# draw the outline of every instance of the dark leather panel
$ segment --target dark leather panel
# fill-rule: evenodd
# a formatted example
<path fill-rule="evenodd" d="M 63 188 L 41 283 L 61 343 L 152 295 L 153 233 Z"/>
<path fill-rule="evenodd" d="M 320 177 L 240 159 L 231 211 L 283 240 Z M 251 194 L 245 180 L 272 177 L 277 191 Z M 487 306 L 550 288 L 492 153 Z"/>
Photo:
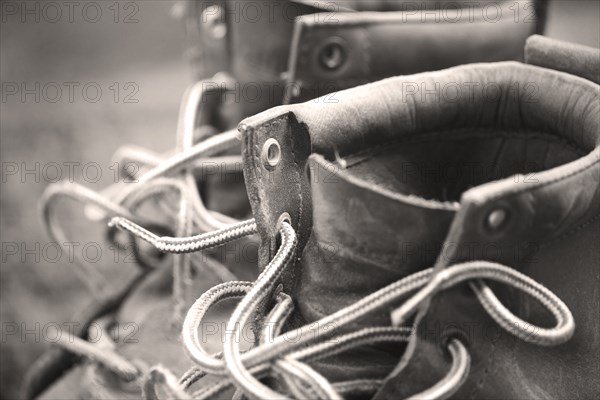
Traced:
<path fill-rule="evenodd" d="M 313 219 L 312 237 L 302 256 L 299 282 L 297 305 L 305 321 L 311 322 L 351 304 L 382 287 L 403 277 L 433 265 L 458 206 L 449 203 L 427 202 L 414 197 L 390 191 L 353 175 L 352 168 L 344 169 L 338 164 L 326 161 L 322 156 L 312 155 L 311 160 L 311 184 Z M 363 320 L 366 325 L 389 325 L 389 315 L 385 310 L 380 316 Z M 423 247 L 424 242 L 428 244 L 428 248 Z"/>
<path fill-rule="evenodd" d="M 266 265 L 275 253 L 279 218 L 285 213 L 289 213 L 290 221 L 298 236 L 300 252 L 306 243 L 310 234 L 312 216 L 310 196 L 310 187 L 307 177 L 307 165 L 311 149 L 310 138 L 305 126 L 298 123 L 293 114 L 285 112 L 279 115 L 263 114 L 266 118 L 257 124 L 239 124 L 243 142 L 244 177 L 254 217 L 260 227 L 258 231 L 261 239 L 261 246 L 259 250 L 259 265 Z M 263 158 L 263 146 L 268 138 L 276 138 L 280 147 L 282 162 L 274 169 L 265 165 Z"/>
<path fill-rule="evenodd" d="M 450 5 L 437 5 L 440 9 L 427 10 L 425 5 L 408 2 L 397 2 L 402 12 L 325 13 L 300 17 L 297 21 L 289 67 L 289 90 L 286 98 L 295 102 L 318 97 L 326 87 L 328 92 L 344 89 L 387 77 L 441 69 L 461 64 L 523 59 L 523 48 L 526 38 L 536 32 L 538 22 L 533 1 L 454 3 Z M 321 60 L 328 46 L 336 46 L 341 55 L 340 66 L 333 69 L 323 66 Z M 464 9 L 456 11 L 456 7 Z"/>
<path fill-rule="evenodd" d="M 287 0 L 276 2 L 253 2 L 250 7 L 239 1 L 222 1 L 215 2 L 194 1 L 195 17 L 188 20 L 188 28 L 198 43 L 189 50 L 196 65 L 200 68 L 199 78 L 209 79 L 218 72 L 227 71 L 238 81 L 238 85 L 231 94 L 242 116 L 248 116 L 284 102 L 298 102 L 364 83 L 391 76 L 434 70 L 471 62 L 485 62 L 522 59 L 525 40 L 529 35 L 538 32 L 543 20 L 538 7 L 540 0 L 461 2 L 440 2 L 382 1 L 322 2 Z M 341 47 L 343 61 L 341 66 L 331 69 L 323 66 L 321 58 L 332 43 Z M 213 27 L 219 24 L 226 26 L 224 35 L 214 34 L 221 31 Z"/>

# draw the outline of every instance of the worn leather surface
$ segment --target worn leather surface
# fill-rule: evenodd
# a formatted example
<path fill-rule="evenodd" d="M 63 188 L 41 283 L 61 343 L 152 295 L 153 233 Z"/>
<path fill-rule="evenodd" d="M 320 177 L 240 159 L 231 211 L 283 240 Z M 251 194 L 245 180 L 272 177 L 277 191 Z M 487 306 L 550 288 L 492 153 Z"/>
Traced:
<path fill-rule="evenodd" d="M 311 320 L 356 300 L 353 294 L 343 295 L 342 287 L 372 291 L 407 273 L 406 264 L 388 258 L 388 266 L 377 257 L 385 257 L 387 239 L 397 211 L 410 206 L 415 196 L 422 208 L 410 216 L 415 219 L 426 218 L 427 201 L 457 201 L 456 214 L 445 229 L 442 223 L 432 228 L 432 237 L 423 239 L 416 228 L 415 239 L 428 243 L 447 228 L 446 241 L 434 264 L 439 269 L 456 262 L 483 258 L 508 264 L 528 274 L 557 293 L 575 313 L 576 322 L 583 325 L 571 342 L 554 349 L 540 348 L 503 337 L 492 344 L 480 333 L 472 344 L 474 372 L 459 396 L 492 397 L 532 398 L 541 396 L 589 398 L 596 388 L 598 340 L 597 322 L 590 316 L 598 314 L 598 251 L 590 250 L 599 237 L 595 219 L 600 207 L 599 182 L 599 92 L 596 84 L 576 76 L 544 68 L 510 62 L 464 66 L 437 72 L 396 78 L 337 93 L 337 102 L 326 103 L 323 98 L 300 105 L 279 107 L 243 121 L 240 127 L 244 141 L 245 172 L 251 201 L 263 242 L 262 258 L 269 259 L 275 249 L 276 221 L 287 212 L 305 250 L 301 259 L 283 279 L 284 288 L 294 294 L 302 318 Z M 476 154 L 479 149 L 505 171 L 479 180 L 460 179 L 445 190 L 413 181 L 390 183 L 391 178 L 376 180 L 373 167 L 397 178 L 398 157 L 402 158 L 402 141 L 437 134 L 439 140 L 460 138 L 467 131 L 472 135 L 464 140 L 466 148 Z M 430 386 L 448 367 L 439 344 L 442 334 L 434 327 L 462 320 L 484 327 L 494 326 L 468 291 L 459 287 L 436 300 L 423 326 L 429 337 L 420 337 L 409 365 L 394 374 L 379 394 L 379 398 L 399 398 Z M 477 90 L 452 102 L 421 95 L 410 85 L 463 84 L 474 81 L 483 87 L 497 84 L 502 94 L 493 100 Z M 268 169 L 261 160 L 262 145 L 269 137 L 279 140 L 283 158 L 275 168 Z M 312 164 L 323 169 L 329 163 L 347 166 L 333 171 L 336 181 L 330 187 L 307 171 L 309 155 L 314 153 Z M 510 306 L 518 306 L 528 320 L 540 322 L 539 307 L 531 300 L 509 292 Z M 500 206 L 509 211 L 510 219 L 500 232 L 486 232 L 485 221 L 490 212 Z M 333 240 L 339 243 L 341 262 L 328 263 L 309 257 L 311 251 L 321 255 L 331 253 L 325 244 Z M 355 372 L 356 359 L 346 368 L 339 364 L 325 368 L 333 377 Z M 361 170 L 355 159 L 377 147 L 385 148 L 369 158 L 371 164 Z M 381 226 L 379 240 L 366 243 L 364 235 Z M 395 193 L 398 204 L 393 207 L 381 193 Z M 434 146 L 424 140 L 419 144 L 436 155 Z M 439 156 L 451 160 L 455 152 L 451 149 Z M 518 378 L 524 383 L 520 386 L 508 383 Z M 539 371 L 554 371 L 545 379 Z M 525 89 L 533 82 L 534 93 Z M 396 235 L 402 235 L 403 229 L 397 226 Z M 516 94 L 507 89 L 520 86 Z M 387 365 L 384 354 L 378 360 Z M 376 362 L 362 369 L 378 367 Z M 495 252 L 485 251 L 494 245 Z M 371 324 L 382 321 L 374 317 Z"/>
<path fill-rule="evenodd" d="M 536 65 L 569 73 L 589 80 L 600 84 L 600 49 L 593 48 L 563 41 L 552 39 L 539 35 L 529 37 L 526 43 L 525 54 L 525 61 L 529 64 Z"/>
<path fill-rule="evenodd" d="M 298 283 L 299 311 L 306 321 L 312 322 L 360 299 L 391 282 L 433 265 L 438 257 L 455 214 L 459 209 L 461 195 L 468 189 L 517 174 L 523 174 L 525 184 L 535 182 L 538 173 L 575 160 L 584 155 L 583 151 L 566 144 L 555 136 L 535 132 L 493 131 L 480 131 L 468 129 L 417 135 L 344 158 L 344 164 L 329 162 L 319 155 L 311 156 L 311 189 L 313 208 L 313 223 L 311 237 L 304 251 L 301 262 L 302 276 Z M 386 310 L 379 315 L 368 318 L 365 323 L 373 325 L 389 324 L 388 314 Z M 497 249 L 482 247 L 480 243 L 474 242 L 464 251 L 485 252 Z"/>
<path fill-rule="evenodd" d="M 349 13 L 336 12 L 302 16 L 296 22 L 289 66 L 289 89 L 286 97 L 294 102 L 308 100 L 322 95 L 325 87 L 331 92 L 393 76 L 411 74 L 424 71 L 432 71 L 466 63 L 512 60 L 522 60 L 525 41 L 528 36 L 536 33 L 539 21 L 534 1 L 452 2 L 423 3 L 398 1 L 388 4 L 387 12 L 371 12 Z M 342 55 L 341 65 L 333 69 L 324 67 L 321 61 L 323 52 L 331 45 L 337 45 Z"/>
<path fill-rule="evenodd" d="M 248 5 L 240 1 L 194 2 L 193 9 L 187 11 L 186 25 L 193 41 L 190 51 L 200 79 L 210 79 L 215 73 L 223 71 L 231 74 L 239 84 L 229 95 L 241 115 L 248 116 L 283 103 L 294 103 L 318 97 L 338 90 L 392 76 L 440 69 L 465 63 L 510 60 L 522 60 L 525 40 L 529 35 L 542 31 L 544 20 L 544 1 L 539 0 L 460 2 L 371 1 L 367 0 L 332 2 L 284 0 L 275 2 L 254 2 Z M 341 50 L 341 62 L 333 68 L 322 65 L 332 44 Z M 220 23 L 226 27 L 224 35 L 214 35 L 214 23 Z M 208 8 L 212 5 L 220 6 L 220 13 Z M 211 21 L 204 24 L 197 21 Z"/>

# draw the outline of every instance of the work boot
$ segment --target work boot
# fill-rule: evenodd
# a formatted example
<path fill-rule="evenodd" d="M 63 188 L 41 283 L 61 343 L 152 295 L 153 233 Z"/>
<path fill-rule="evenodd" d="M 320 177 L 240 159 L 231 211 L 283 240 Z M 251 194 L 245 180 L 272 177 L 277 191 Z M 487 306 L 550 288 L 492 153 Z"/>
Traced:
<path fill-rule="evenodd" d="M 462 194 L 460 208 L 450 226 L 440 255 L 436 261 L 429 287 L 433 289 L 412 306 L 404 306 L 392 313 L 392 322 L 400 325 L 414 312 L 418 313 L 413 347 L 379 392 L 377 399 L 406 396 L 431 385 L 433 377 L 449 376 L 443 339 L 456 334 L 465 344 L 464 362 L 468 363 L 459 380 L 438 385 L 436 394 L 445 389 L 457 398 L 515 399 L 534 398 L 594 398 L 600 392 L 599 329 L 597 317 L 600 311 L 598 264 L 600 259 L 596 244 L 600 239 L 600 155 L 599 116 L 600 50 L 535 36 L 527 41 L 526 61 L 533 65 L 520 82 L 535 83 L 535 102 L 508 103 L 503 112 L 496 114 L 514 137 L 528 128 L 533 135 L 543 135 L 550 140 L 544 145 L 540 137 L 520 150 L 524 156 L 517 156 L 506 139 L 495 165 L 499 166 L 504 157 L 508 163 L 526 162 L 540 167 L 529 168 L 510 178 L 469 189 Z M 441 289 L 455 278 L 460 265 L 469 265 L 473 272 L 457 279 L 464 282 L 446 290 Z M 510 273 L 503 276 L 486 270 L 495 263 L 505 264 Z M 513 279 L 514 272 L 526 275 L 528 280 Z"/>
<path fill-rule="evenodd" d="M 194 146 L 204 140 L 217 137 L 219 132 L 236 125 L 240 118 L 279 104 L 299 101 L 391 75 L 434 69 L 474 61 L 489 61 L 521 58 L 520 49 L 526 36 L 541 29 L 543 19 L 535 2 L 518 2 L 519 9 L 531 11 L 535 16 L 531 21 L 517 23 L 504 17 L 490 31 L 481 7 L 474 10 L 476 23 L 453 20 L 438 24 L 448 10 L 417 10 L 406 4 L 384 2 L 376 6 L 369 2 L 353 2 L 354 10 L 344 7 L 331 8 L 325 3 L 310 4 L 288 1 L 277 4 L 274 10 L 267 8 L 260 9 L 258 21 L 243 14 L 244 2 L 190 3 L 191 10 L 185 15 L 193 15 L 194 23 L 186 19 L 187 26 L 202 31 L 199 42 L 207 61 L 200 76 L 206 79 L 190 88 L 182 105 L 182 131 L 189 132 L 179 137 L 179 147 L 173 152 L 161 156 L 127 148 L 118 154 L 119 160 L 131 160 L 150 170 L 175 158 L 180 151 L 193 151 Z M 250 209 L 246 199 L 239 162 L 235 158 L 238 146 L 233 144 L 210 154 L 222 157 L 189 168 L 185 179 L 191 193 L 186 206 L 190 209 L 199 197 L 201 206 L 195 232 L 204 232 L 223 227 L 247 216 Z M 151 366 L 163 352 L 151 352 L 165 336 L 172 343 L 177 343 L 177 315 L 191 300 L 189 296 L 204 292 L 194 281 L 201 272 L 191 266 L 193 259 L 182 256 L 176 263 L 181 266 L 175 276 L 174 287 L 180 287 L 184 281 L 187 289 L 173 289 L 179 293 L 174 313 L 164 305 L 171 302 L 167 284 L 159 279 L 149 279 L 120 309 L 117 320 L 136 323 L 140 331 L 145 330 L 140 323 L 147 315 L 154 320 L 175 320 L 168 333 L 153 330 L 154 338 L 145 337 L 144 342 L 119 344 L 119 351 L 134 358 L 148 359 Z M 213 270 L 221 280 L 231 280 L 238 276 L 247 279 L 253 278 L 253 250 L 257 247 L 251 239 L 231 246 L 202 263 L 215 263 Z M 159 227 L 164 234 L 187 236 L 193 231 L 188 227 L 176 232 L 172 227 L 177 217 L 176 197 L 167 193 L 160 206 L 168 211 L 169 218 Z M 415 49 L 414 57 L 389 57 L 390 49 L 397 36 Z M 123 201 L 122 188 L 113 188 L 105 194 L 112 200 Z M 251 257 L 235 255 L 232 263 L 225 258 L 233 251 L 241 250 Z M 462 45 L 466 36 L 473 36 L 471 32 L 480 32 L 468 47 Z M 511 25 L 510 36 L 502 35 L 495 27 Z M 178 374 L 182 371 L 179 363 L 165 363 Z M 259 97 L 248 96 L 249 90 L 258 87 Z M 169 274 L 158 271 L 151 273 L 169 280 Z M 43 370 L 52 370 L 52 362 L 45 362 Z M 219 263 L 224 264 L 237 275 L 229 274 Z M 112 216 L 125 214 L 103 213 L 103 219 Z M 500 5 L 507 16 L 507 2 Z M 159 303 L 161 312 L 152 312 Z M 215 218 L 208 210 L 219 213 Z M 411 22 L 409 29 L 405 26 L 406 20 Z M 189 181 L 190 173 L 196 182 Z M 201 106 L 190 106 L 194 101 Z M 86 319 L 93 321 L 98 315 Z M 216 165 L 216 172 L 209 170 Z M 171 359 L 183 360 L 178 356 Z"/>
<path fill-rule="evenodd" d="M 474 398 L 593 398 L 599 389 L 598 338 L 598 256 L 600 189 L 599 51 L 533 36 L 526 47 L 527 63 L 507 62 L 467 65 L 434 72 L 394 78 L 336 93 L 337 103 L 326 103 L 325 97 L 299 105 L 278 107 L 242 121 L 244 173 L 260 239 L 261 275 L 254 283 L 232 282 L 217 286 L 199 297 L 184 321 L 183 342 L 199 370 L 183 377 L 184 388 L 206 373 L 222 377 L 218 383 L 206 385 L 192 397 L 207 398 L 234 388 L 251 398 Z M 211 305 L 230 297 L 242 297 L 227 324 L 222 358 L 210 354 L 200 339 L 198 328 Z M 248 324 L 261 335 L 256 346 L 246 350 L 238 342 Z"/>

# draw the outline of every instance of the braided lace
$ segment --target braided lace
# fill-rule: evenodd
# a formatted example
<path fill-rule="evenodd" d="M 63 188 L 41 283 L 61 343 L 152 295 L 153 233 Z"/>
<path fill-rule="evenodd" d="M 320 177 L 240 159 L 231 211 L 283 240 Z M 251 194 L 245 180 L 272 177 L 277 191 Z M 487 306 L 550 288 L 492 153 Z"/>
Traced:
<path fill-rule="evenodd" d="M 148 242 L 161 251 L 167 253 L 182 254 L 194 252 L 220 246 L 240 238 L 248 236 L 257 232 L 255 221 L 253 219 L 240 222 L 219 230 L 190 237 L 159 237 L 146 229 L 123 217 L 115 217 L 110 221 L 109 225 L 118 227 Z"/>
<path fill-rule="evenodd" d="M 391 315 L 394 325 L 400 325 L 417 310 L 419 306 L 439 292 L 467 281 L 484 309 L 501 327 L 523 340 L 542 346 L 557 345 L 571 339 L 575 325 L 571 311 L 556 295 L 539 283 L 507 266 L 485 261 L 472 261 L 451 266 L 435 275 L 432 268 L 418 272 L 389 285 L 353 304 L 314 323 L 280 334 L 281 326 L 291 311 L 292 305 L 284 298 L 278 301 L 265 320 L 269 324 L 274 324 L 273 334 L 263 333 L 257 346 L 243 353 L 239 349 L 240 328 L 257 312 L 262 301 L 274 293 L 277 279 L 293 257 L 296 240 L 290 225 L 284 223 L 281 229 L 281 248 L 254 284 L 243 282 L 230 282 L 216 286 L 202 295 L 189 310 L 183 325 L 183 343 L 192 359 L 198 365 L 181 378 L 180 383 L 186 389 L 206 374 L 222 375 L 225 380 L 193 394 L 193 398 L 209 398 L 234 386 L 251 398 L 288 398 L 263 384 L 259 379 L 275 373 L 282 375 L 290 392 L 297 397 L 337 398 L 339 388 L 354 387 L 355 383 L 331 384 L 312 370 L 306 363 L 337 354 L 364 345 L 385 342 L 407 342 L 412 332 L 408 327 L 371 327 L 348 333 L 341 333 L 343 328 L 376 311 L 404 300 L 401 307 Z M 556 326 L 552 328 L 541 328 L 524 322 L 505 308 L 483 280 L 493 280 L 520 290 L 536 299 L 555 316 Z M 198 331 L 203 318 L 211 306 L 225 299 L 242 296 L 241 300 L 228 322 L 223 354 L 211 355 L 203 348 Z M 457 337 L 448 341 L 448 351 L 452 359 L 451 368 L 443 379 L 429 389 L 414 396 L 414 398 L 446 398 L 456 391 L 468 376 L 470 359 L 467 349 Z"/>
<path fill-rule="evenodd" d="M 119 164 L 124 166 L 131 162 L 141 163 L 141 176 L 137 177 L 126 168 L 122 172 L 127 180 L 111 185 L 100 193 L 74 183 L 63 183 L 49 186 L 42 197 L 40 204 L 43 224 L 51 239 L 63 247 L 69 241 L 61 226 L 61 221 L 55 212 L 56 206 L 61 199 L 68 198 L 83 203 L 86 216 L 94 220 L 105 220 L 114 218 L 112 225 L 128 231 L 131 240 L 137 236 L 147 238 L 161 250 L 182 255 L 174 258 L 174 294 L 176 306 L 175 314 L 183 314 L 185 283 L 191 281 L 191 265 L 198 266 L 198 261 L 188 253 L 221 245 L 237 238 L 246 236 L 257 231 L 253 221 L 240 222 L 227 216 L 209 210 L 204 206 L 194 175 L 205 176 L 204 169 L 218 164 L 227 167 L 227 171 L 240 170 L 241 164 L 239 156 L 214 156 L 238 145 L 237 132 L 233 130 L 208 137 L 197 144 L 193 143 L 194 131 L 199 120 L 198 115 L 205 93 L 202 83 L 197 83 L 186 92 L 182 103 L 177 135 L 178 145 L 173 155 L 159 155 L 137 147 L 124 147 L 115 154 L 115 159 L 123 161 Z M 66 343 L 59 342 L 58 346 L 96 361 L 126 381 L 131 380 L 134 373 L 137 377 L 141 372 L 110 349 L 91 345 L 80 338 Z M 161 247 L 161 240 L 141 226 L 151 226 L 152 222 L 138 215 L 137 210 L 148 201 L 156 201 L 166 215 L 176 220 L 176 234 L 187 237 L 191 231 L 209 232 L 215 230 L 219 231 L 196 236 L 190 241 L 175 239 Z M 76 271 L 89 287 L 96 298 L 102 298 L 109 290 L 109 284 L 96 267 L 78 258 Z M 209 260 L 200 267 L 211 271 L 225 281 L 236 280 L 235 276 L 218 262 Z M 173 194 L 179 197 L 179 207 L 173 207 Z M 165 382 L 173 381 L 156 371 L 153 376 L 162 376 Z M 140 260 L 141 267 L 146 264 Z"/>

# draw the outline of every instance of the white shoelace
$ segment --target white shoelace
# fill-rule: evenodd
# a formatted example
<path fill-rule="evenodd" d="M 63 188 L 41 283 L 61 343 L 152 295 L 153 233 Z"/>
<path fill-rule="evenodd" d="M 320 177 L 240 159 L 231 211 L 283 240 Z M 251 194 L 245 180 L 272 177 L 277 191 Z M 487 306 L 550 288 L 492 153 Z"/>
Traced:
<path fill-rule="evenodd" d="M 296 236 L 292 226 L 283 222 L 280 232 L 282 246 L 255 282 L 229 282 L 214 287 L 202 295 L 189 310 L 183 325 L 183 344 L 198 367 L 182 377 L 180 384 L 186 388 L 206 373 L 229 377 L 224 381 L 195 395 L 206 398 L 227 389 L 233 384 L 251 398 L 287 398 L 256 379 L 270 374 L 273 370 L 309 387 L 321 398 L 329 398 L 336 386 L 325 382 L 313 371 L 293 361 L 309 362 L 367 344 L 407 341 L 411 332 L 408 328 L 374 327 L 351 333 L 340 333 L 342 328 L 380 309 L 405 300 L 392 317 L 394 325 L 400 325 L 416 311 L 419 306 L 439 292 L 467 281 L 484 309 L 503 329 L 525 341 L 543 346 L 557 345 L 566 341 L 573 335 L 575 324 L 570 310 L 560 299 L 544 286 L 510 267 L 487 261 L 473 261 L 450 266 L 435 275 L 432 268 L 415 273 L 385 287 L 357 302 L 317 321 L 283 334 L 278 334 L 284 321 L 291 312 L 292 302 L 280 299 L 265 321 L 274 324 L 274 334 L 263 333 L 261 343 L 243 354 L 239 347 L 241 330 L 256 312 L 263 301 L 273 295 L 278 279 L 295 254 Z M 542 328 L 523 321 L 506 309 L 483 280 L 491 280 L 502 283 L 526 293 L 540 302 L 556 318 L 556 327 Z M 229 320 L 222 355 L 213 355 L 205 350 L 199 335 L 199 328 L 205 314 L 211 306 L 225 299 L 242 298 Z M 159 238 L 137 227 L 135 223 L 119 219 L 119 226 L 167 250 L 182 251 L 182 247 L 164 247 L 168 244 L 178 243 L 188 250 L 202 247 L 200 243 L 211 243 L 214 237 L 221 238 L 220 243 L 240 237 L 238 225 L 205 237 L 175 238 Z M 467 376 L 469 367 L 468 352 L 459 339 L 453 339 L 447 345 L 454 362 L 446 377 L 427 391 L 438 397 L 456 390 Z M 253 226 L 252 220 L 242 226 Z"/>
<path fill-rule="evenodd" d="M 194 85 L 187 91 L 182 104 L 178 129 L 179 152 L 166 158 L 139 148 L 126 147 L 117 152 L 116 157 L 139 162 L 141 175 L 137 181 L 130 175 L 128 181 L 116 183 L 104 190 L 101 194 L 75 183 L 62 183 L 49 186 L 40 201 L 42 221 L 50 238 L 63 248 L 69 241 L 56 212 L 56 206 L 61 199 L 69 198 L 83 204 L 89 218 L 103 220 L 121 216 L 146 226 L 152 222 L 138 216 L 136 212 L 143 204 L 151 200 L 162 199 L 167 201 L 158 202 L 168 216 L 178 216 L 178 233 L 186 235 L 193 230 L 204 232 L 227 227 L 238 220 L 207 209 L 204 205 L 194 177 L 193 172 L 204 176 L 204 167 L 213 168 L 216 162 L 229 172 L 241 168 L 240 156 L 211 157 L 238 145 L 237 131 L 230 131 L 212 136 L 193 146 L 193 137 L 198 111 L 203 100 L 203 85 L 199 83 Z M 108 282 L 97 269 L 97 265 L 92 265 L 74 254 L 77 273 L 96 298 L 103 298 L 109 291 Z M 189 280 L 190 264 L 197 266 L 199 261 L 185 254 L 185 258 L 174 260 L 174 296 L 182 314 L 184 301 L 184 286 Z M 118 355 L 106 352 L 105 359 L 96 354 L 106 350 L 88 346 L 82 340 L 74 344 L 58 344 L 70 351 L 86 354 L 120 376 L 125 377 L 117 363 L 109 361 L 118 359 Z M 211 271 L 224 280 L 236 279 L 232 272 L 217 262 L 208 261 L 201 266 Z M 179 196 L 180 208 L 170 206 L 172 193 Z M 254 228 L 245 226 L 240 234 L 247 236 Z"/>

